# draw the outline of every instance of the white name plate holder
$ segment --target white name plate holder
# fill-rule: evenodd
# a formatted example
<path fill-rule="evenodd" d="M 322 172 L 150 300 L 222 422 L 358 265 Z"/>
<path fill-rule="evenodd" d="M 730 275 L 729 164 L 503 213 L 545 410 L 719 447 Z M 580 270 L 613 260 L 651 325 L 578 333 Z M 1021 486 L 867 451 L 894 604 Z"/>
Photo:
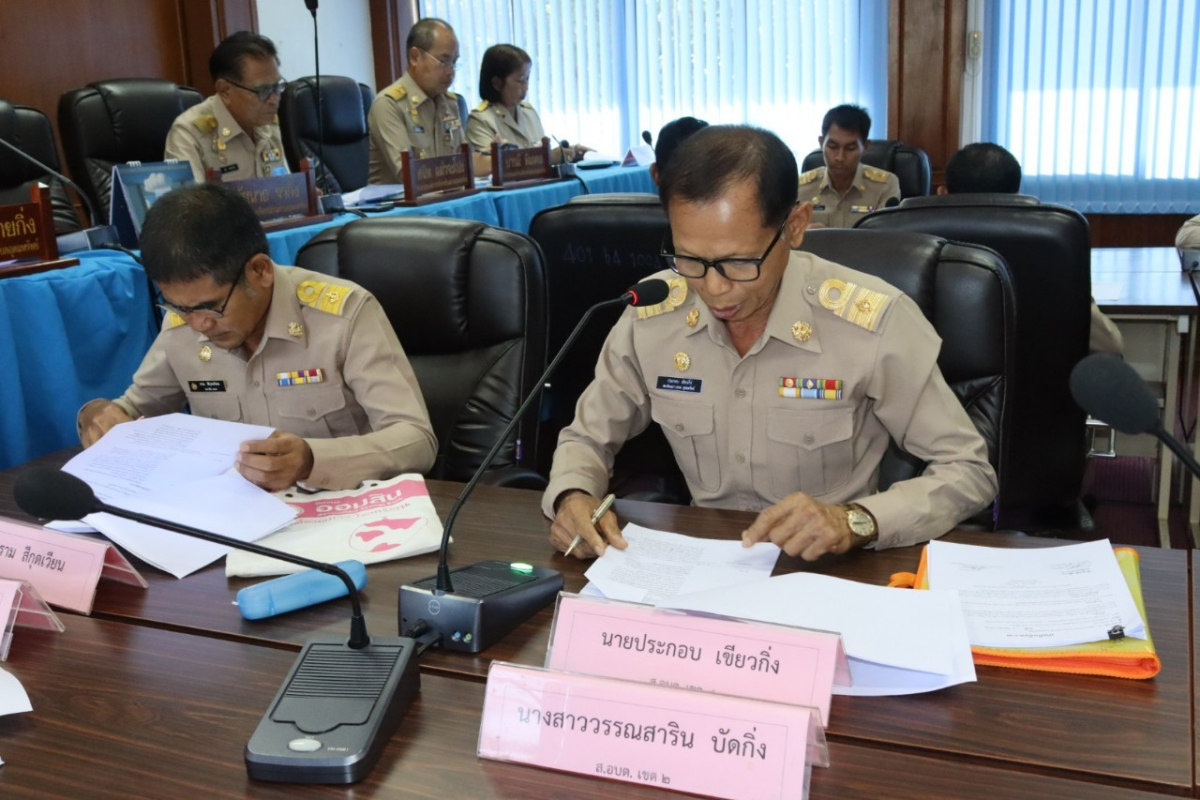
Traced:
<path fill-rule="evenodd" d="M 828 766 L 828 748 L 816 708 L 776 703 L 494 662 L 489 671 L 478 749 L 480 757 L 723 798 L 806 798 L 813 764 Z"/>
<path fill-rule="evenodd" d="M 57 616 L 39 596 L 35 588 L 26 581 L 16 580 L 0 579 L 0 623 L 4 624 L 0 636 L 0 661 L 7 660 L 14 633 L 15 626 L 59 632 L 64 631 L 64 625 Z"/>
<path fill-rule="evenodd" d="M 818 708 L 823 726 L 828 724 L 833 685 L 851 686 L 850 670 L 840 634 L 656 607 L 598 597 L 559 593 L 545 666 L 551 669 Z"/>
<path fill-rule="evenodd" d="M 91 613 L 98 581 L 102 578 L 144 588 L 149 585 L 132 564 L 109 541 L 88 537 L 62 533 L 0 516 L 0 577 L 28 581 L 46 602 L 58 607 L 87 615 Z"/>

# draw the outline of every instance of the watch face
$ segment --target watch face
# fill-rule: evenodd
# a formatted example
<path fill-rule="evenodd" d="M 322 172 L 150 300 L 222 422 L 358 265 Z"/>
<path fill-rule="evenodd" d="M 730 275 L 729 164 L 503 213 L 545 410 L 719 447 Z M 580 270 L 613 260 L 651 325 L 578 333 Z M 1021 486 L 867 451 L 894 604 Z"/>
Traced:
<path fill-rule="evenodd" d="M 871 517 L 866 513 L 858 509 L 852 508 L 846 508 L 849 527 L 855 535 L 866 537 L 874 535 L 874 526 Z"/>

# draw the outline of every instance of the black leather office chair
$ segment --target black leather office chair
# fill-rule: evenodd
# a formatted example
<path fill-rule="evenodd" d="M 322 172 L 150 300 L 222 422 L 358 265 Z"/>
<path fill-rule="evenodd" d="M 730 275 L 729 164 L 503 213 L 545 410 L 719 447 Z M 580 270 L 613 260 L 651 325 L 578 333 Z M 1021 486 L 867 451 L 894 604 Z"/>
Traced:
<path fill-rule="evenodd" d="M 45 183 L 49 188 L 56 234 L 70 233 L 82 228 L 65 185 L 62 181 L 32 163 L 4 149 L 0 149 L 0 206 L 29 202 L 29 186 L 36 182 Z M 39 110 L 0 99 L 0 138 L 56 171 L 62 172 L 51 124 L 48 116 Z"/>
<path fill-rule="evenodd" d="M 357 190 L 367 184 L 369 165 L 369 137 L 367 117 L 373 96 L 369 87 L 342 76 L 320 76 L 324 142 L 323 151 L 325 162 L 318 175 L 327 194 Z M 312 76 L 289 82 L 282 95 L 279 110 L 281 133 L 288 164 L 299 165 L 302 158 L 310 158 L 316 164 L 321 153 L 316 97 L 316 78 Z"/>
<path fill-rule="evenodd" d="M 921 149 L 897 140 L 869 140 L 867 149 L 863 153 L 861 159 L 862 163 L 888 171 L 896 175 L 900 186 L 902 199 L 929 195 L 931 186 L 931 172 L 927 154 Z M 811 152 L 804 159 L 801 172 L 824 166 L 824 157 L 819 149 Z"/>
<path fill-rule="evenodd" d="M 1089 229 L 1083 216 L 1070 208 L 1040 203 L 1033 197 L 1001 194 L 963 195 L 910 199 L 896 207 L 871 213 L 856 223 L 856 229 L 920 232 L 993 248 L 1003 256 L 1012 273 L 1017 299 L 1016 368 L 1013 397 L 1012 474 L 1001 525 L 1035 530 L 1078 527 L 1082 522 L 1079 503 L 1086 459 L 1085 413 L 1074 403 L 1067 381 L 1072 367 L 1088 353 L 1091 293 Z"/>
<path fill-rule="evenodd" d="M 473 221 L 427 217 L 400 217 L 355 221 L 339 229 L 337 240 L 338 274 L 369 289 L 380 302 L 409 357 L 427 405 L 440 448 L 430 478 L 464 481 L 470 478 L 526 395 L 536 390 L 546 359 L 546 290 L 541 252 L 534 242 L 522 234 Z M 545 482 L 530 469 L 537 451 L 539 405 L 535 402 L 494 464 L 504 478 L 491 482 L 539 489 Z"/>
<path fill-rule="evenodd" d="M 906 232 L 824 229 L 807 232 L 800 250 L 884 279 L 913 299 L 943 339 L 938 364 L 946 380 L 988 445 L 989 460 L 999 479 L 998 509 L 1005 509 L 1014 482 L 1019 481 L 1010 453 L 1012 446 L 1012 403 L 1016 326 L 1015 291 L 1007 264 L 998 253 L 977 245 L 948 242 L 937 236 Z M 924 465 L 892 445 L 881 466 L 880 489 L 919 473 Z M 994 523 L 993 508 L 987 508 L 971 521 L 975 526 L 991 529 Z"/>
<path fill-rule="evenodd" d="M 586 310 L 596 302 L 620 296 L 629 286 L 662 269 L 659 256 L 668 224 L 661 204 L 654 195 L 620 195 L 583 195 L 566 204 L 539 212 L 531 221 L 530 236 L 538 242 L 545 256 L 549 301 L 549 352 L 552 358 Z M 595 315 L 549 383 L 537 470 L 548 476 L 559 432 L 574 419 L 577 400 L 594 376 L 595 364 L 605 338 L 620 314 L 620 309 L 607 309 Z M 628 441 L 617 456 L 611 487 L 619 496 L 682 503 L 690 502 L 690 494 L 659 426 L 651 425 L 644 433 Z"/>
<path fill-rule="evenodd" d="M 58 110 L 59 128 L 71 176 L 87 193 L 106 223 L 109 211 L 113 165 L 133 161 L 154 162 L 163 161 L 167 134 L 174 120 L 185 110 L 202 101 L 203 97 L 197 90 L 164 80 L 135 78 L 103 81 L 66 92 L 60 99 Z"/>

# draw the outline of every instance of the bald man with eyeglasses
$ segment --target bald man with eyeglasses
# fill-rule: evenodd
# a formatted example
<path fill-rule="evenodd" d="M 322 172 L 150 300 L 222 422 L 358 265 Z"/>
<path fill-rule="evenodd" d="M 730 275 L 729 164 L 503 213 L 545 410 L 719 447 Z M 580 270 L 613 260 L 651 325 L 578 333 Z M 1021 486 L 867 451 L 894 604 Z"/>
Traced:
<path fill-rule="evenodd" d="M 242 30 L 226 38 L 214 50 L 209 59 L 210 74 L 215 84 L 215 94 L 176 117 L 167 135 L 164 157 L 189 162 L 196 182 L 202 182 L 212 177 L 224 182 L 288 174 L 289 168 L 284 154 L 277 114 L 282 92 L 286 84 L 280 75 L 276 48 L 269 38 Z"/>
<path fill-rule="evenodd" d="M 146 271 L 161 292 L 167 319 L 122 398 L 91 401 L 80 410 L 77 422 L 81 442 L 88 447 L 114 426 L 141 417 L 180 412 L 187 406 L 197 416 L 274 427 L 272 437 L 243 443 L 236 466 L 243 476 L 266 489 L 279 491 L 300 481 L 311 488 L 354 489 L 364 480 L 391 478 L 404 472 L 425 472 L 433 466 L 438 445 L 415 375 L 392 327 L 376 299 L 363 288 L 348 281 L 272 262 L 261 226 L 249 204 L 232 189 L 211 183 L 177 189 L 157 201 L 147 214 L 140 242 Z"/>

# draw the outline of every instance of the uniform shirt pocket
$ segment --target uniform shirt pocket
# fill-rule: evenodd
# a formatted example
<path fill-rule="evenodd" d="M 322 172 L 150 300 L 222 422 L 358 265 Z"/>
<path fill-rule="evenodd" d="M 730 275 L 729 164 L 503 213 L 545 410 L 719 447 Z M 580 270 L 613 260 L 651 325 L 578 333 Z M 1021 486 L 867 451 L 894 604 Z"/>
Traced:
<path fill-rule="evenodd" d="M 714 433 L 714 410 L 710 404 L 686 402 L 664 399 L 656 396 L 652 399 L 651 416 L 662 428 L 673 450 L 678 464 L 688 482 L 709 491 L 715 491 L 720 485 L 720 475 L 716 437 Z"/>
<path fill-rule="evenodd" d="M 769 408 L 767 418 L 768 454 L 773 490 L 781 498 L 798 491 L 817 496 L 833 491 L 845 483 L 852 473 L 853 455 L 854 408 L 814 409 Z"/>
<path fill-rule="evenodd" d="M 226 421 L 238 422 L 242 420 L 242 415 L 239 398 L 235 394 L 198 392 L 194 393 L 188 392 L 187 397 L 191 412 L 195 416 Z"/>
<path fill-rule="evenodd" d="M 347 407 L 343 388 L 340 384 L 310 385 L 284 387 L 270 398 L 273 415 L 280 418 L 280 429 L 302 437 L 329 438 L 357 433 L 351 412 Z"/>

